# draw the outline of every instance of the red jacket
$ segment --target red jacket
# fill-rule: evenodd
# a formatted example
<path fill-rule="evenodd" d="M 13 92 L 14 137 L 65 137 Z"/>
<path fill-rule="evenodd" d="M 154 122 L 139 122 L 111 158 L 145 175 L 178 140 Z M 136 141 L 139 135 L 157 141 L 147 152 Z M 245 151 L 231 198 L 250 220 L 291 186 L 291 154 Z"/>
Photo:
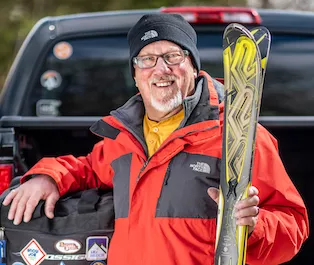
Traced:
<path fill-rule="evenodd" d="M 147 149 L 143 135 L 142 123 L 144 112 L 143 103 L 140 95 L 134 96 L 123 106 L 92 126 L 91 130 L 104 139 L 93 147 L 93 151 L 85 157 L 76 158 L 70 155 L 56 158 L 44 158 L 25 175 L 38 174 L 47 174 L 53 177 L 57 183 L 61 194 L 93 187 L 114 188 L 115 232 L 110 245 L 108 265 L 195 265 L 214 264 L 217 205 L 207 194 L 207 188 L 211 186 L 218 187 L 222 144 L 222 107 L 218 106 L 218 98 L 216 90 L 222 88 L 203 72 L 206 77 L 200 77 L 195 94 L 184 102 L 185 116 L 183 124 L 167 139 L 150 159 L 147 158 Z M 248 242 L 247 264 L 262 264 L 273 265 L 282 263 L 292 258 L 298 251 L 309 233 L 307 213 L 303 201 L 288 176 L 278 154 L 276 140 L 260 124 L 258 127 L 252 180 L 252 184 L 259 189 L 260 209 L 258 222 Z"/>

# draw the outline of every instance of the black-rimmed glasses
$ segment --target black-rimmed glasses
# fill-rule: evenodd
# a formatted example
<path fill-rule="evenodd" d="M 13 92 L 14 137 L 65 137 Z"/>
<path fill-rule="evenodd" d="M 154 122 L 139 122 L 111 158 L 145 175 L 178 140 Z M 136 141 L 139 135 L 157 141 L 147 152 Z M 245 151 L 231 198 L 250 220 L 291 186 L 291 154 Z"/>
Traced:
<path fill-rule="evenodd" d="M 144 69 L 151 68 L 155 66 L 159 57 L 163 58 L 163 59 L 167 65 L 176 65 L 184 62 L 186 57 L 189 55 L 189 51 L 185 50 L 177 50 L 179 51 L 174 51 L 163 54 L 157 55 L 152 55 L 138 56 L 133 58 L 133 63 L 137 65 L 139 68 Z"/>

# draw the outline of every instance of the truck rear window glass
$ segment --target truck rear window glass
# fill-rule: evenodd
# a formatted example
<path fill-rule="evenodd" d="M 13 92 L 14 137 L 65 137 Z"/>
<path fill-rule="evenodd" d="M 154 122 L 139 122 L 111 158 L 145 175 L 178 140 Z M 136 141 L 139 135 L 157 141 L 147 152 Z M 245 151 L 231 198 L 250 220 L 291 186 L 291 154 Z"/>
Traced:
<path fill-rule="evenodd" d="M 285 34 L 273 33 L 269 60 L 267 68 L 263 93 L 261 112 L 261 116 L 300 116 L 298 115 L 310 116 L 314 116 L 314 76 L 313 72 L 314 66 L 314 35 L 309 35 Z M 213 77 L 223 77 L 222 48 L 222 35 L 218 34 L 214 35 L 210 35 L 203 33 L 199 33 L 199 46 L 202 59 L 202 68 L 208 71 Z"/>
<path fill-rule="evenodd" d="M 32 107 L 32 115 L 43 116 L 99 116 L 108 114 L 109 111 L 121 105 L 130 97 L 136 93 L 136 88 L 134 82 L 129 73 L 127 44 L 125 36 L 121 36 L 78 39 L 69 40 L 57 43 L 49 52 L 43 63 L 38 76 L 34 83 L 33 91 L 30 99 Z"/>
<path fill-rule="evenodd" d="M 130 74 L 128 59 L 128 47 L 125 35 L 109 35 L 98 37 L 65 40 L 54 45 L 39 66 L 39 74 L 33 82 L 30 95 L 24 103 L 31 108 L 23 115 L 42 116 L 101 116 L 106 115 L 112 110 L 122 105 L 133 95 L 137 92 L 133 79 Z M 314 115 L 314 77 L 313 73 L 314 65 L 314 36 L 303 35 L 273 34 L 271 53 L 266 74 L 262 105 L 261 115 L 278 115 L 283 116 L 292 115 Z M 202 68 L 214 77 L 223 77 L 222 48 L 222 32 L 210 33 L 200 32 L 198 43 L 202 64 Z"/>

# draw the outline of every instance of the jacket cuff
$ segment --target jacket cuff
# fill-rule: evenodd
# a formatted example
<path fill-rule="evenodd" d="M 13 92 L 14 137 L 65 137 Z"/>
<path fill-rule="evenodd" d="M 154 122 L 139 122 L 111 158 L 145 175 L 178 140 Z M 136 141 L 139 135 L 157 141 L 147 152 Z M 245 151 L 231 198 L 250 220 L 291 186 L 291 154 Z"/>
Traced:
<path fill-rule="evenodd" d="M 55 173 L 55 171 L 45 168 L 35 168 L 37 169 L 32 169 L 29 171 L 24 175 L 22 177 L 20 181 L 21 184 L 39 175 L 47 175 L 52 178 L 55 182 L 58 188 L 60 196 L 63 196 L 67 191 L 63 186 L 61 181 L 59 181 L 60 177 Z"/>
<path fill-rule="evenodd" d="M 262 209 L 260 209 L 260 211 L 258 219 L 255 227 L 253 231 L 249 236 L 248 241 L 248 246 L 252 245 L 264 237 L 264 222 L 261 217 L 262 217 Z"/>

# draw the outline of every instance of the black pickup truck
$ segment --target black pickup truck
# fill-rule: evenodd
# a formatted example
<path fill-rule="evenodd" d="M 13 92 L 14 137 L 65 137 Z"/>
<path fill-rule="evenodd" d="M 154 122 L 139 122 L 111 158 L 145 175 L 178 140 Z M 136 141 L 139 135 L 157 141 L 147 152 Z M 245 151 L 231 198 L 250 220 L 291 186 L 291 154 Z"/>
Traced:
<path fill-rule="evenodd" d="M 99 139 L 89 132 L 88 128 L 95 121 L 113 109 L 121 105 L 137 91 L 129 71 L 126 34 L 129 29 L 144 13 L 165 12 L 181 13 L 191 23 L 198 33 L 198 42 L 202 63 L 202 68 L 218 79 L 223 77 L 222 53 L 222 33 L 228 23 L 237 22 L 252 28 L 258 25 L 266 26 L 272 32 L 272 45 L 263 94 L 260 122 L 272 132 L 278 140 L 282 158 L 288 172 L 304 199 L 309 210 L 309 216 L 314 218 L 314 177 L 313 155 L 314 145 L 314 67 L 314 13 L 261 10 L 245 8 L 210 7 L 180 7 L 130 11 L 93 13 L 44 18 L 37 23 L 28 35 L 18 53 L 9 73 L 0 98 L 0 183 L 5 189 L 5 182 L 16 176 L 21 175 L 43 156 L 57 156 L 63 154 L 85 155 Z M 314 248 L 314 240 L 309 238 L 296 258 L 286 264 L 313 264 L 311 252 Z"/>

